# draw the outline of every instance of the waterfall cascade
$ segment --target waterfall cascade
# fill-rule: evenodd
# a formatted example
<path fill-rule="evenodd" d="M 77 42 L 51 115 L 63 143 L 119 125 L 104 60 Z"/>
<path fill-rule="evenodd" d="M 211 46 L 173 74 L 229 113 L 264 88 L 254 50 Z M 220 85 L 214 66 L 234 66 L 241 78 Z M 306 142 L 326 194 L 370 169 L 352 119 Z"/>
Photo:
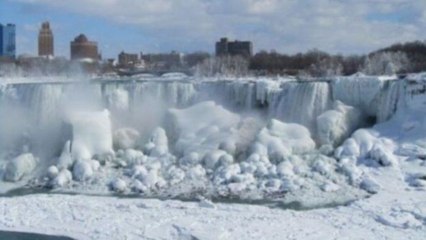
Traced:
<path fill-rule="evenodd" d="M 261 79 L 257 81 L 246 80 L 234 81 L 227 80 L 209 81 L 137 81 L 133 80 L 113 81 L 100 81 L 92 83 L 31 83 L 3 85 L 0 91 L 0 110 L 6 118 L 20 112 L 24 115 L 19 117 L 31 127 L 36 126 L 40 128 L 58 128 L 64 114 L 71 109 L 109 109 L 115 124 L 120 125 L 130 124 L 137 125 L 141 119 L 151 118 L 152 122 L 159 121 L 165 110 L 169 108 L 181 108 L 188 107 L 198 102 L 212 100 L 233 111 L 259 111 L 266 112 L 265 116 L 278 119 L 285 122 L 302 124 L 310 129 L 315 136 L 316 118 L 322 113 L 331 109 L 334 101 L 340 101 L 348 105 L 358 108 L 364 115 L 375 117 L 378 122 L 385 121 L 391 117 L 396 110 L 398 101 L 405 92 L 402 81 L 391 79 L 384 80 L 376 77 L 340 77 L 326 81 L 299 82 L 295 81 L 275 81 L 267 79 Z M 11 112 L 11 105 L 16 111 Z M 132 126 L 138 129 L 142 126 Z"/>

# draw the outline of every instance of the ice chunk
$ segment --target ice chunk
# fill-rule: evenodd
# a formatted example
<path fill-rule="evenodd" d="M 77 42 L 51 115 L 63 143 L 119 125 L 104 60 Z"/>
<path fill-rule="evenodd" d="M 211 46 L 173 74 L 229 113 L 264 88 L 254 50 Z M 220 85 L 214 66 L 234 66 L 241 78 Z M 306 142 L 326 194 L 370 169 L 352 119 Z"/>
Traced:
<path fill-rule="evenodd" d="M 155 157 L 159 157 L 167 154 L 168 152 L 168 139 L 165 130 L 159 127 L 152 132 L 150 140 L 147 147 L 145 148 L 149 151 L 149 155 Z"/>
<path fill-rule="evenodd" d="M 395 166 L 398 162 L 397 158 L 390 150 L 383 146 L 383 144 L 377 143 L 373 146 L 373 147 L 369 153 L 369 158 L 370 158 L 377 161 L 380 165 L 385 166 Z"/>
<path fill-rule="evenodd" d="M 113 138 L 114 146 L 116 149 L 124 149 L 135 148 L 140 137 L 140 133 L 136 130 L 131 128 L 123 128 L 115 131 L 114 134 Z"/>
<path fill-rule="evenodd" d="M 277 172 L 280 177 L 290 177 L 295 175 L 293 168 L 293 166 L 291 162 L 289 161 L 282 161 L 277 167 Z"/>
<path fill-rule="evenodd" d="M 231 155 L 234 155 L 236 152 L 236 146 L 235 142 L 231 139 L 226 139 L 226 140 L 220 143 L 219 145 L 219 149 L 224 151 Z"/>
<path fill-rule="evenodd" d="M 91 176 L 92 178 L 93 172 L 92 165 L 90 160 L 80 160 L 76 162 L 73 167 L 73 176 L 75 180 L 79 181 L 83 181 L 88 180 Z"/>
<path fill-rule="evenodd" d="M 125 181 L 119 178 L 114 179 L 111 183 L 110 186 L 113 191 L 120 192 L 125 192 L 127 189 L 127 185 Z"/>
<path fill-rule="evenodd" d="M 22 154 L 15 158 L 10 161 L 6 166 L 6 167 L 4 175 L 4 180 L 12 182 L 15 182 L 20 180 L 25 176 L 31 173 L 35 169 L 37 162 L 37 161 L 32 154 L 28 153 L 24 153 L 26 154 Z"/>
<path fill-rule="evenodd" d="M 352 158 L 345 158 L 341 160 L 341 163 L 339 168 L 341 172 L 343 172 L 349 179 L 349 183 L 354 186 L 358 186 L 359 183 L 360 185 L 361 178 L 363 174 L 363 171 L 359 168 L 356 165 L 356 159 Z"/>
<path fill-rule="evenodd" d="M 125 151 L 117 153 L 117 156 L 123 160 L 126 164 L 126 166 L 138 165 L 143 163 L 146 161 L 147 157 L 140 151 L 132 149 L 126 149 Z"/>
<path fill-rule="evenodd" d="M 64 146 L 61 154 L 58 160 L 58 161 L 57 165 L 59 169 L 67 168 L 71 167 L 74 161 L 71 155 L 71 142 L 69 141 L 67 141 Z"/>
<path fill-rule="evenodd" d="M 200 161 L 199 154 L 195 152 L 192 152 L 187 155 L 186 155 L 179 160 L 180 165 L 183 166 L 193 166 L 197 165 Z"/>
<path fill-rule="evenodd" d="M 180 110 L 176 109 L 170 109 L 167 118 L 167 132 L 170 137 L 170 142 L 175 143 L 175 149 L 179 155 L 186 155 L 192 152 L 197 152 L 202 159 L 206 153 L 213 150 L 217 150 L 221 144 L 228 151 L 233 151 L 233 143 L 236 136 L 235 130 L 237 127 L 240 120 L 239 116 L 227 110 L 213 102 L 202 102 L 185 109 Z"/>
<path fill-rule="evenodd" d="M 321 145 L 331 145 L 335 146 L 339 144 L 351 134 L 361 123 L 361 112 L 355 108 L 350 106 L 345 105 L 337 100 L 334 105 L 334 109 L 327 111 L 320 115 L 317 119 L 317 134 L 318 140 Z"/>
<path fill-rule="evenodd" d="M 47 170 L 47 177 L 50 179 L 54 179 L 59 173 L 59 171 L 57 167 L 55 166 L 50 166 Z"/>
<path fill-rule="evenodd" d="M 352 138 L 349 138 L 344 142 L 342 146 L 338 147 L 335 151 L 335 157 L 339 159 L 342 159 L 346 157 L 358 157 L 360 154 L 359 146 L 356 141 Z"/>
<path fill-rule="evenodd" d="M 204 165 L 207 169 L 213 169 L 218 166 L 219 160 L 219 159 L 227 153 L 221 150 L 215 150 L 206 154 L 205 158 L 203 159 Z"/>
<path fill-rule="evenodd" d="M 292 124 L 284 123 L 274 119 L 272 119 L 265 128 L 261 130 L 257 137 L 258 141 L 267 147 L 269 155 L 275 154 L 283 156 L 294 154 L 298 154 L 305 153 L 311 151 L 315 149 L 315 143 L 311 137 L 309 130 L 305 127 L 301 125 L 292 123 Z"/>
<path fill-rule="evenodd" d="M 112 139 L 110 115 L 108 109 L 100 112 L 76 112 L 69 114 L 68 119 L 73 128 L 73 140 L 71 146 L 72 157 L 77 160 L 80 159 L 91 159 L 96 154 L 108 154 L 113 152 L 112 147 Z"/>
<path fill-rule="evenodd" d="M 213 202 L 203 197 L 200 197 L 200 199 L 199 206 L 203 208 L 207 208 L 216 209 L 216 207 Z"/>
<path fill-rule="evenodd" d="M 377 140 L 377 134 L 374 130 L 366 129 L 360 129 L 353 133 L 352 137 L 356 142 L 359 147 L 359 155 L 363 157 L 367 155 Z"/>
<path fill-rule="evenodd" d="M 373 179 L 369 177 L 365 177 L 361 182 L 360 184 L 360 188 L 365 190 L 366 191 L 370 193 L 376 193 L 380 190 L 381 186 Z"/>
<path fill-rule="evenodd" d="M 70 171 L 66 169 L 62 169 L 58 174 L 51 182 L 51 186 L 54 187 L 62 187 L 71 182 L 72 180 L 72 175 Z"/>

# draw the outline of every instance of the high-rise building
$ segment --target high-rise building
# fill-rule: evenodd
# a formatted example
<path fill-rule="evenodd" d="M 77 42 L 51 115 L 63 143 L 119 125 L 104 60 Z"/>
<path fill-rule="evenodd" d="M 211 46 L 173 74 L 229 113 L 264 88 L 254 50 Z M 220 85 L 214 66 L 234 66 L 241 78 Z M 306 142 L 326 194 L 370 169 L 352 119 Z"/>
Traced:
<path fill-rule="evenodd" d="M 43 22 L 38 36 L 38 55 L 41 56 L 53 56 L 54 54 L 54 39 L 50 26 L 49 22 Z"/>
<path fill-rule="evenodd" d="M 70 44 L 71 52 L 71 59 L 74 60 L 86 59 L 99 60 L 100 56 L 98 52 L 97 42 L 89 41 L 85 35 L 81 34 L 75 38 Z"/>
<path fill-rule="evenodd" d="M 225 55 L 236 56 L 251 57 L 253 53 L 253 46 L 252 42 L 248 41 L 230 41 L 226 38 L 221 38 L 219 42 L 216 42 L 216 56 L 227 56 Z"/>
<path fill-rule="evenodd" d="M 0 57 L 5 57 L 15 59 L 16 53 L 16 26 L 13 24 L 8 24 L 6 25 L 0 24 Z"/>

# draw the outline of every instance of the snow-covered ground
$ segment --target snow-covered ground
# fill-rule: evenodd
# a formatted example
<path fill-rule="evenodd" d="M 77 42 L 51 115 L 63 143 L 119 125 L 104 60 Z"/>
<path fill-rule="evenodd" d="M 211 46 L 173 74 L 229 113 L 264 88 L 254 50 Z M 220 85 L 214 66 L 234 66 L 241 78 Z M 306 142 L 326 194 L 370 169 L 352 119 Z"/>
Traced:
<path fill-rule="evenodd" d="M 0 144 L 0 191 L 5 192 L 12 188 L 53 189 L 51 193 L 33 194 L 0 198 L 1 205 L 0 229 L 45 233 L 92 239 L 373 239 L 424 239 L 426 235 L 426 78 L 420 73 L 401 80 L 391 77 L 352 76 L 312 81 L 297 81 L 293 79 L 206 79 L 182 78 L 98 80 L 89 83 L 75 82 L 66 84 L 47 82 L 35 84 L 31 82 L 6 83 L 0 87 Z M 192 200 L 157 200 L 151 198 Z M 68 195 L 63 192 L 72 192 L 78 195 Z M 121 198 L 111 197 L 112 192 Z"/>
<path fill-rule="evenodd" d="M 426 191 L 413 188 L 400 179 L 400 172 L 389 169 L 380 173 L 379 183 L 385 186 L 379 193 L 367 199 L 359 200 L 347 206 L 303 211 L 287 210 L 254 205 L 213 203 L 204 200 L 199 202 L 185 202 L 174 200 L 165 200 L 107 197 L 76 195 L 39 194 L 16 197 L 0 198 L 0 229 L 44 233 L 69 236 L 79 239 L 424 239 L 426 235 Z"/>

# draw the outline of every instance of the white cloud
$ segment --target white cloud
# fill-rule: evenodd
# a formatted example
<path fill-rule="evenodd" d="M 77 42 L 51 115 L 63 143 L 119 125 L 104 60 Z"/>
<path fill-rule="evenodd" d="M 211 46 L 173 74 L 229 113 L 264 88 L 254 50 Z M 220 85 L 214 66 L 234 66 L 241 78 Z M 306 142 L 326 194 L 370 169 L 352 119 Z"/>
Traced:
<path fill-rule="evenodd" d="M 398 0 L 225 0 L 77 0 L 69 1 L 47 0 L 18 0 L 30 4 L 38 4 L 51 6 L 55 8 L 104 18 L 122 24 L 131 24 L 139 26 L 157 37 L 169 37 L 171 41 L 192 44 L 192 39 L 211 43 L 221 36 L 253 40 L 257 49 L 275 49 L 279 51 L 292 53 L 313 48 L 317 48 L 328 51 L 345 53 L 364 52 L 396 42 L 413 40 L 426 38 L 426 12 L 426 1 Z M 384 18 L 379 21 L 374 20 L 374 16 L 382 14 L 399 14 L 403 10 L 412 13 L 410 20 L 402 22 Z M 184 46 L 189 49 L 196 46 Z"/>

